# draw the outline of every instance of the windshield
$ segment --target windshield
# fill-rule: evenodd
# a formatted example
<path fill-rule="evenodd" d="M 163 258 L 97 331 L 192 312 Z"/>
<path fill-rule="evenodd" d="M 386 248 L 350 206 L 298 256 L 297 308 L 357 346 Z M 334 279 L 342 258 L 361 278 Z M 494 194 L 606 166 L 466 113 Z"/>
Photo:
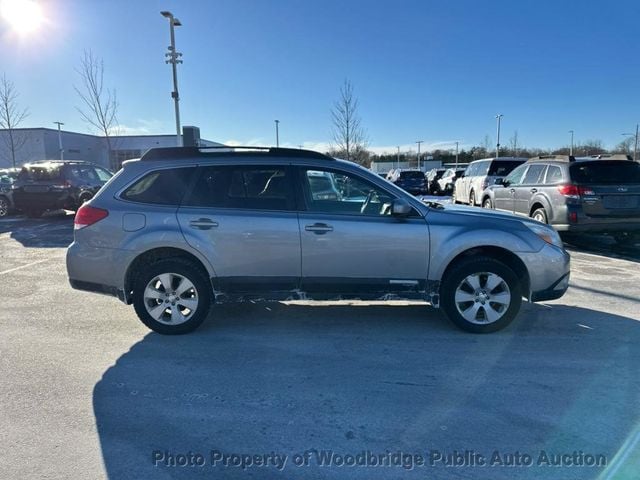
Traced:
<path fill-rule="evenodd" d="M 599 161 L 577 162 L 570 166 L 569 170 L 571 179 L 576 183 L 585 184 L 635 184 L 640 183 L 640 164 L 632 161 L 616 161 L 606 160 L 604 161 Z"/>

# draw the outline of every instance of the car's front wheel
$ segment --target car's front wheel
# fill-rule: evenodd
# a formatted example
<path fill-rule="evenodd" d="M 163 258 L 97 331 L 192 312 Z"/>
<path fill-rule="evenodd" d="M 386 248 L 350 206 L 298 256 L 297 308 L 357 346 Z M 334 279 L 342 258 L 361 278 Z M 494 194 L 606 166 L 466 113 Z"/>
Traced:
<path fill-rule="evenodd" d="M 460 261 L 449 270 L 441 283 L 440 296 L 440 304 L 446 315 L 453 323 L 463 330 L 474 333 L 487 333 L 501 330 L 511 323 L 519 311 L 522 301 L 522 292 L 520 283 L 516 274 L 505 264 L 491 257 L 470 257 Z"/>
<path fill-rule="evenodd" d="M 488 197 L 484 199 L 482 204 L 483 208 L 488 209 L 492 209 L 493 207 L 493 205 L 490 197 Z"/>
<path fill-rule="evenodd" d="M 199 327 L 206 317 L 209 311 L 211 302 L 211 289 L 205 276 L 197 266 L 188 260 L 176 259 L 159 260 L 146 268 L 138 274 L 134 283 L 133 296 L 133 302 L 135 310 L 141 321 L 149 328 L 159 333 L 170 335 L 189 333 Z"/>

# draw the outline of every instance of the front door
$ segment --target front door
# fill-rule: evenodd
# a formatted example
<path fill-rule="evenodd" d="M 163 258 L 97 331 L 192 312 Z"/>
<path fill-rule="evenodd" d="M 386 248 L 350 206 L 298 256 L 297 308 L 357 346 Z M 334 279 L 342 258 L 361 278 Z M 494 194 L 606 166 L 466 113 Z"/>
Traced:
<path fill-rule="evenodd" d="M 527 164 L 523 164 L 512 171 L 503 181 L 503 186 L 496 186 L 494 192 L 494 203 L 496 209 L 506 211 L 513 213 L 515 206 L 515 196 L 516 188 L 520 183 L 528 166 Z"/>
<path fill-rule="evenodd" d="M 411 217 L 399 218 L 391 216 L 390 203 L 397 197 L 362 176 L 326 167 L 300 167 L 299 177 L 304 203 L 300 218 L 302 258 L 302 271 L 301 290 L 308 292 L 339 293 L 347 294 L 403 292 L 424 290 L 428 269 L 429 247 L 428 227 L 424 218 L 416 212 Z"/>

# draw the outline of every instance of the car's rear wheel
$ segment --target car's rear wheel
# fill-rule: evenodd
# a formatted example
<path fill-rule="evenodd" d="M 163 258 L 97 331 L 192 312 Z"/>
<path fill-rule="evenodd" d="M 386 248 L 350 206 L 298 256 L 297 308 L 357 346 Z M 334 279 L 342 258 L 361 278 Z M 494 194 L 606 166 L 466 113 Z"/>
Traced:
<path fill-rule="evenodd" d="M 9 213 L 9 204 L 8 200 L 4 197 L 0 197 L 0 218 L 7 216 Z"/>
<path fill-rule="evenodd" d="M 456 325 L 463 330 L 474 333 L 487 333 L 501 330 L 511 323 L 519 311 L 522 301 L 522 295 L 521 286 L 517 276 L 507 265 L 491 257 L 470 257 L 460 261 L 449 270 L 442 282 L 440 292 L 440 303 L 447 317 Z"/>
<path fill-rule="evenodd" d="M 538 208 L 532 212 L 531 216 L 533 219 L 545 224 L 548 223 L 547 220 L 547 216 L 546 212 L 544 208 Z"/>
<path fill-rule="evenodd" d="M 483 208 L 488 209 L 492 209 L 493 207 L 493 205 L 491 199 L 488 197 L 484 199 L 482 204 Z"/>
<path fill-rule="evenodd" d="M 474 191 L 471 191 L 469 198 L 469 204 L 472 206 L 476 206 L 475 195 Z"/>
<path fill-rule="evenodd" d="M 170 259 L 159 261 L 145 267 L 143 271 L 139 272 L 134 282 L 133 295 L 133 302 L 135 310 L 141 321 L 149 328 L 159 333 L 170 335 L 189 333 L 199 327 L 206 317 L 209 311 L 211 302 L 211 289 L 205 276 L 197 266 L 188 260 L 176 259 Z"/>

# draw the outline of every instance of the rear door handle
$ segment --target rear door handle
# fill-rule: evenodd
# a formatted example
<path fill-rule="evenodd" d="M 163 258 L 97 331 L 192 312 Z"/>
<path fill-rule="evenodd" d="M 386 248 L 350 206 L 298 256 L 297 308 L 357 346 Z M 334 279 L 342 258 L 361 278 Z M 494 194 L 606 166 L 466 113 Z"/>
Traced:
<path fill-rule="evenodd" d="M 530 191 L 530 193 L 536 193 L 538 190 L 536 188 L 532 188 Z"/>
<path fill-rule="evenodd" d="M 313 232 L 318 235 L 333 231 L 333 227 L 329 225 L 322 223 L 316 223 L 314 224 L 305 226 L 305 230 L 308 231 Z"/>
<path fill-rule="evenodd" d="M 204 230 L 208 230 L 215 227 L 218 227 L 218 224 L 219 223 L 207 218 L 200 218 L 196 220 L 191 220 L 189 223 L 190 227 L 197 229 Z"/>

